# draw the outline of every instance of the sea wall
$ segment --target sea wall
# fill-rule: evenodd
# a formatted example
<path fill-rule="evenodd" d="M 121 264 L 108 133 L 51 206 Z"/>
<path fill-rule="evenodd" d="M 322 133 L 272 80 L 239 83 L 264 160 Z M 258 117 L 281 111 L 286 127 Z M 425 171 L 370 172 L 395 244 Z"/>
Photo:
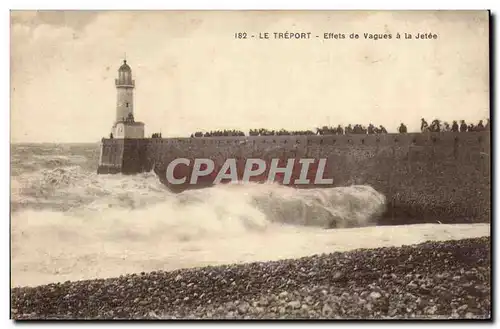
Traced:
<path fill-rule="evenodd" d="M 117 173 L 130 174 L 134 174 L 151 170 L 151 164 L 150 159 L 156 155 L 150 151 L 150 146 L 151 144 L 149 139 L 102 139 L 98 169 L 98 174 L 112 174 Z"/>
<path fill-rule="evenodd" d="M 333 178 L 335 187 L 356 184 L 367 184 L 386 195 L 388 202 L 388 209 L 384 219 L 388 224 L 403 218 L 407 221 L 413 219 L 417 222 L 425 221 L 458 222 L 490 221 L 490 132 L 441 133 L 389 134 L 378 135 L 268 136 L 191 138 L 127 140 L 121 142 L 104 140 L 103 144 L 123 143 L 122 172 L 130 173 L 148 170 L 154 165 L 159 176 L 164 182 L 164 169 L 174 158 L 210 158 L 219 166 L 229 157 L 244 160 L 248 158 L 259 158 L 269 161 L 274 158 L 288 159 L 293 158 L 328 158 L 324 176 Z M 120 152 L 119 146 L 116 152 Z"/>
<path fill-rule="evenodd" d="M 120 173 L 122 169 L 123 157 L 124 144 L 124 140 L 116 139 L 104 139 L 103 137 L 100 147 L 100 154 L 98 167 L 97 174 Z"/>

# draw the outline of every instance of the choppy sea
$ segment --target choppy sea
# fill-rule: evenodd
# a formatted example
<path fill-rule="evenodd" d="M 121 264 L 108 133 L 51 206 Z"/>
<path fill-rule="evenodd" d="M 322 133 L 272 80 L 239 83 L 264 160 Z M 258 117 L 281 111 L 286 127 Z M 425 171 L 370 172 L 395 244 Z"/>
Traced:
<path fill-rule="evenodd" d="M 323 251 L 342 250 L 373 242 L 365 236 L 393 236 L 396 232 L 374 233 L 377 218 L 385 211 L 385 197 L 370 186 L 351 186 L 331 188 L 299 189 L 273 184 L 240 183 L 219 185 L 210 188 L 171 193 L 152 172 L 135 175 L 96 175 L 99 152 L 99 144 L 16 144 L 11 146 L 11 227 L 12 285 L 33 285 L 51 282 L 113 276 L 131 272 L 154 270 L 166 270 L 175 268 L 303 256 Z M 417 239 L 424 240 L 436 231 L 428 228 L 426 235 L 420 234 Z M 482 230 L 482 226 L 473 226 L 477 229 Z M 356 238 L 346 232 L 355 233 Z"/>

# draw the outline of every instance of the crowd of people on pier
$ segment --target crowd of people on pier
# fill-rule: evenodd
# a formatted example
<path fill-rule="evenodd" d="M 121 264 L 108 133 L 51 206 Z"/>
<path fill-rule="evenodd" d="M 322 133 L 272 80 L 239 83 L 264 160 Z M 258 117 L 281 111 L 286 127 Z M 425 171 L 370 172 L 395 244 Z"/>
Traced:
<path fill-rule="evenodd" d="M 433 120 L 430 126 L 424 118 L 422 117 L 420 129 L 422 133 L 427 131 L 432 132 L 471 132 L 486 131 L 490 130 L 490 119 L 486 120 L 486 124 L 483 123 L 483 120 L 479 120 L 478 124 L 472 124 L 474 123 L 467 124 L 464 120 L 460 120 L 460 125 L 455 119 L 450 126 L 449 122 L 444 122 L 438 119 Z"/>
<path fill-rule="evenodd" d="M 366 129 L 364 126 L 357 124 L 353 126 L 350 124 L 344 128 L 340 124 L 338 127 L 324 126 L 320 128 L 316 128 L 316 131 L 308 130 L 293 130 L 291 131 L 283 129 L 277 130 L 271 130 L 263 128 L 257 129 L 250 129 L 248 135 L 249 136 L 281 136 L 304 135 L 343 135 L 345 130 L 345 134 L 376 134 L 387 133 L 387 131 L 381 124 L 378 128 L 371 124 Z M 216 130 L 203 133 L 199 131 L 191 134 L 191 138 L 206 137 L 235 136 L 247 136 L 244 132 L 237 130 Z"/>
<path fill-rule="evenodd" d="M 347 125 L 344 129 L 340 124 L 336 127 L 328 126 L 324 126 L 320 128 L 316 128 L 316 135 L 332 135 L 355 134 L 384 134 L 388 132 L 384 126 L 380 125 L 378 127 L 370 123 L 367 127 L 359 124 L 352 125 L 352 124 Z"/>
<path fill-rule="evenodd" d="M 249 136 L 280 136 L 301 135 L 315 135 L 314 131 L 309 130 L 289 131 L 284 129 L 276 130 L 278 131 L 261 128 L 259 129 L 250 129 L 249 134 Z"/>
<path fill-rule="evenodd" d="M 315 131 L 309 130 L 305 130 L 291 131 L 283 129 L 277 130 L 270 130 L 263 128 L 249 130 L 248 136 L 279 136 L 302 135 L 333 135 L 356 134 L 384 134 L 389 133 L 383 125 L 376 126 L 370 122 L 367 126 L 359 124 L 350 124 L 344 127 L 340 123 L 337 127 L 329 126 L 318 127 Z M 472 123 L 468 124 L 463 120 L 458 121 L 454 120 L 451 125 L 448 122 L 437 119 L 433 120 L 430 125 L 422 117 L 420 129 L 421 132 L 468 132 L 485 131 L 490 129 L 490 119 L 487 119 L 485 124 L 482 119 L 476 124 Z M 247 136 L 242 130 L 216 130 L 203 133 L 200 131 L 191 134 L 191 138 L 206 137 L 237 136 Z M 397 129 L 397 133 L 408 133 L 408 127 L 402 122 Z"/>
<path fill-rule="evenodd" d="M 204 133 L 199 131 L 192 134 L 191 135 L 192 139 L 194 137 L 212 137 L 233 136 L 245 136 L 245 133 L 242 131 L 233 129 L 231 130 L 218 130 L 207 132 Z"/>

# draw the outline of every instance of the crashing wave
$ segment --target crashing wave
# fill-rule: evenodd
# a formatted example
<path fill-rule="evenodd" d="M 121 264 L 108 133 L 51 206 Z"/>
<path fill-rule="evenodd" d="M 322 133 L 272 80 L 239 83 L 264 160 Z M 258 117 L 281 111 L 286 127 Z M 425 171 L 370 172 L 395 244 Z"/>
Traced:
<path fill-rule="evenodd" d="M 113 211 L 133 211 L 130 216 L 148 218 L 150 209 L 155 207 L 163 209 L 174 220 L 181 221 L 198 212 L 202 214 L 196 221 L 213 221 L 214 226 L 228 220 L 237 221 L 249 227 L 262 227 L 264 223 L 279 223 L 330 228 L 335 227 L 351 227 L 372 225 L 385 209 L 385 197 L 369 186 L 356 186 L 312 189 L 297 189 L 277 184 L 267 183 L 240 183 L 224 184 L 201 190 L 188 190 L 178 194 L 169 192 L 152 172 L 133 176 L 121 175 L 99 175 L 87 172 L 78 167 L 64 167 L 53 169 L 46 169 L 18 177 L 13 187 L 18 192 L 13 194 L 13 202 L 24 202 L 25 205 L 38 204 L 35 208 L 40 209 L 40 204 L 46 204 L 48 208 L 76 213 L 84 217 L 98 213 L 102 216 L 108 216 Z"/>

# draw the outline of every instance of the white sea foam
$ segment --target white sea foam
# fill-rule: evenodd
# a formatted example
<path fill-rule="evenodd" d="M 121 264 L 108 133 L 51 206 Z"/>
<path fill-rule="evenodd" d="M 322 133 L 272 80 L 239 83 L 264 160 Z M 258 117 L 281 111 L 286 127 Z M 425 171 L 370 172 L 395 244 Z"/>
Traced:
<path fill-rule="evenodd" d="M 221 185 L 201 190 L 188 190 L 176 195 L 167 190 L 152 172 L 133 176 L 115 175 L 98 175 L 84 168 L 92 168 L 91 163 L 80 165 L 73 163 L 57 168 L 46 167 L 47 157 L 41 169 L 28 168 L 12 178 L 12 285 L 34 285 L 59 281 L 115 276 L 127 273 L 217 264 L 299 257 L 318 253 L 357 248 L 416 243 L 428 240 L 489 235 L 489 225 L 430 225 L 391 227 L 375 227 L 377 217 L 385 210 L 385 197 L 369 186 L 354 186 L 314 189 L 299 189 L 273 184 L 240 183 Z"/>

